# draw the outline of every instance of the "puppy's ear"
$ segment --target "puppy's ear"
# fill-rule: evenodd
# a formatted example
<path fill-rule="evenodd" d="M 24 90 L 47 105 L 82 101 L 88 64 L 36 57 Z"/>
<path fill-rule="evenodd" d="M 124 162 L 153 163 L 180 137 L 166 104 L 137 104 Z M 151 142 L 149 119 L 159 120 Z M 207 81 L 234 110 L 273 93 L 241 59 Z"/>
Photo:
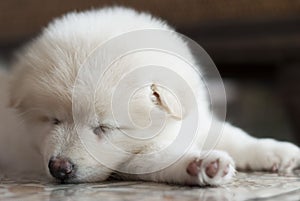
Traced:
<path fill-rule="evenodd" d="M 152 97 L 152 101 L 153 101 L 155 105 L 157 105 L 168 114 L 173 118 L 180 120 L 182 119 L 183 108 L 182 108 L 180 103 L 178 99 L 175 95 L 165 88 L 155 84 L 153 84 L 151 85 Z"/>

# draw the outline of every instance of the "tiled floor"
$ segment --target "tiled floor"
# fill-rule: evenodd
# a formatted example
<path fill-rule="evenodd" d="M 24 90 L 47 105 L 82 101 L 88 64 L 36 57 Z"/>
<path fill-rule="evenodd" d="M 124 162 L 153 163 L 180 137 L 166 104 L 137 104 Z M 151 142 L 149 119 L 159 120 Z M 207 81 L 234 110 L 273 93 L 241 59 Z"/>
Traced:
<path fill-rule="evenodd" d="M 203 201 L 216 201 L 253 200 L 287 201 L 292 200 L 300 200 L 300 175 L 288 176 L 279 176 L 276 174 L 254 173 L 238 173 L 235 181 L 228 185 L 220 187 L 214 187 L 204 188 L 179 186 L 153 183 L 137 182 L 109 182 L 88 184 L 66 185 L 51 184 L 42 182 L 21 180 L 17 182 L 5 178 L 1 178 L 0 187 L 0 200 L 13 201 L 34 201 L 38 200 L 57 201 L 61 200 L 66 201 L 75 201 L 79 200 L 92 201 L 96 200 L 111 201 L 117 201 L 122 200 L 127 201 L 131 200 L 144 201 L 192 201 L 196 200 Z"/>

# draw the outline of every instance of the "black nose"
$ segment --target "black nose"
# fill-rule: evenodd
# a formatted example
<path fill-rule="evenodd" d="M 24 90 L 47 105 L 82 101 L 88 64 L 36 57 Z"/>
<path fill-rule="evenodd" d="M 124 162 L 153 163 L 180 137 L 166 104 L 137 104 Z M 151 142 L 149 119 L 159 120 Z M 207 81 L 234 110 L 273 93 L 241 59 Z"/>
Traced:
<path fill-rule="evenodd" d="M 75 172 L 75 166 L 69 159 L 61 157 L 52 157 L 49 162 L 48 167 L 50 172 L 53 177 L 62 181 L 63 181 L 70 178 L 74 176 Z"/>

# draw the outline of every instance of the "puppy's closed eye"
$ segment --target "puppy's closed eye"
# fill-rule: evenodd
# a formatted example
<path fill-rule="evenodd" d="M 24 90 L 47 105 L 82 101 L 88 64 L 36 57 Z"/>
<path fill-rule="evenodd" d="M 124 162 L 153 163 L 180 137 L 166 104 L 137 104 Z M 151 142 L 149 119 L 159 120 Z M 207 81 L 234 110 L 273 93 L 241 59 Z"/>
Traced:
<path fill-rule="evenodd" d="M 57 125 L 61 124 L 61 121 L 59 119 L 55 118 L 51 118 L 51 122 L 53 125 Z"/>
<path fill-rule="evenodd" d="M 99 125 L 99 126 L 93 129 L 94 134 L 98 136 L 102 136 L 100 135 L 104 134 L 113 129 L 111 126 L 105 125 Z"/>

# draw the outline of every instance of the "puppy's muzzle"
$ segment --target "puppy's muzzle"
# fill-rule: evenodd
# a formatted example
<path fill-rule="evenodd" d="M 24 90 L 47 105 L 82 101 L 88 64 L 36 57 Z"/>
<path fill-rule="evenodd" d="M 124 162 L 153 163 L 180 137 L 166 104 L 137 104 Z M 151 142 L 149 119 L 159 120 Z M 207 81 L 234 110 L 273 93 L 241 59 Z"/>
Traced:
<path fill-rule="evenodd" d="M 69 160 L 71 159 L 60 157 L 51 157 L 51 159 L 49 161 L 48 167 L 50 172 L 53 177 L 61 181 L 62 182 L 64 182 L 69 179 L 75 176 L 75 171 L 76 173 L 75 165 Z"/>

